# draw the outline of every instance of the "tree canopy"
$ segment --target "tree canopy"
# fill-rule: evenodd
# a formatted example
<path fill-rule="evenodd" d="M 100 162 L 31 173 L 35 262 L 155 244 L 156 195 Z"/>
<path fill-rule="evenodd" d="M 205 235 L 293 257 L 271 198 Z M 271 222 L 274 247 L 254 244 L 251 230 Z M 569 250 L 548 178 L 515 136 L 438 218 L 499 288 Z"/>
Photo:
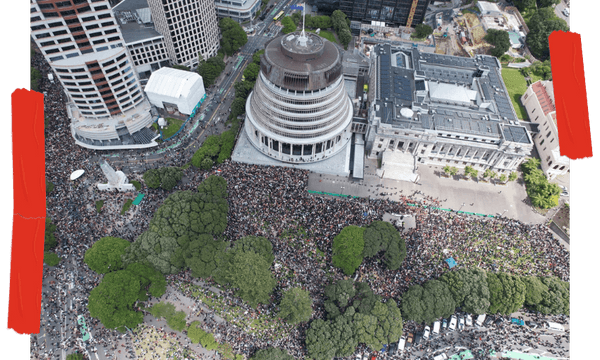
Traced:
<path fill-rule="evenodd" d="M 352 37 L 347 20 L 347 15 L 340 10 L 335 10 L 331 16 L 332 25 L 335 30 L 342 45 L 346 48 L 350 41 L 351 41 Z"/>
<path fill-rule="evenodd" d="M 260 69 L 259 65 L 253 62 L 249 64 L 248 65 L 244 71 L 244 76 L 246 80 L 251 81 L 255 81 L 259 73 Z"/>
<path fill-rule="evenodd" d="M 243 29 L 240 24 L 228 17 L 223 17 L 219 22 L 219 27 L 221 31 L 222 36 L 221 43 L 222 48 L 229 57 L 247 43 L 247 35 Z"/>
<path fill-rule="evenodd" d="M 222 72 L 225 69 L 226 65 L 221 57 L 216 56 L 210 58 L 207 60 L 201 60 L 198 66 L 197 70 L 200 76 L 202 77 L 205 88 L 207 88 L 213 85 L 216 79 Z M 228 18 L 224 18 L 224 19 L 232 20 Z M 243 36 L 246 36 L 245 31 Z"/>
<path fill-rule="evenodd" d="M 384 261 L 389 270 L 397 270 L 401 265 L 406 256 L 406 244 L 395 227 L 390 223 L 382 221 L 375 221 L 366 227 L 363 235 L 365 246 L 364 244 L 363 257 L 371 257 L 376 255 L 381 251 L 385 252 L 384 257 Z"/>
<path fill-rule="evenodd" d="M 496 57 L 501 57 L 505 52 L 509 50 L 510 46 L 511 46 L 510 39 L 508 32 L 504 30 L 488 29 L 487 34 L 483 39 L 495 47 L 491 50 L 491 54 Z"/>
<path fill-rule="evenodd" d="M 432 34 L 434 29 L 430 26 L 426 24 L 419 24 L 415 26 L 415 31 L 414 36 L 417 38 L 424 38 Z"/>
<path fill-rule="evenodd" d="M 539 277 L 533 276 L 522 276 L 521 279 L 525 285 L 526 292 L 525 293 L 525 305 L 534 306 L 539 304 L 543 300 L 544 293 L 548 291 L 548 287 L 543 283 Z"/>
<path fill-rule="evenodd" d="M 285 16 L 282 20 L 281 18 L 281 24 L 283 25 L 283 29 L 281 31 L 285 34 L 287 34 L 296 31 L 297 28 L 295 23 L 294 22 L 289 16 Z"/>
<path fill-rule="evenodd" d="M 150 169 L 145 172 L 143 176 L 144 181 L 148 187 L 156 189 L 156 188 L 160 187 L 165 190 L 169 191 L 173 189 L 181 179 L 183 175 L 182 169 L 178 167 L 161 167 L 163 168 Z"/>
<path fill-rule="evenodd" d="M 546 60 L 549 56 L 549 43 L 548 36 L 554 31 L 570 31 L 566 21 L 557 17 L 552 7 L 545 7 L 539 9 L 533 14 L 528 23 L 529 31 L 526 38 L 526 42 L 532 54 L 537 58 L 541 60 Z"/>
<path fill-rule="evenodd" d="M 249 359 L 254 360 L 294 360 L 294 357 L 290 356 L 285 350 L 277 348 L 270 347 L 268 348 L 259 350 Z"/>
<path fill-rule="evenodd" d="M 450 291 L 457 306 L 460 306 L 464 311 L 475 314 L 485 314 L 489 308 L 490 304 L 489 300 L 490 295 L 487 283 L 487 274 L 484 270 L 477 268 L 461 269 L 454 271 L 447 272 L 438 279 L 446 284 Z"/>
<path fill-rule="evenodd" d="M 107 329 L 112 329 L 117 328 L 124 333 L 124 326 L 131 328 L 135 328 L 139 323 L 143 322 L 143 314 L 133 310 L 133 305 L 138 299 L 140 291 L 140 279 L 132 273 L 125 270 L 121 270 L 106 274 L 98 286 L 91 291 L 89 297 L 88 309 L 92 317 L 98 318 Z"/>
<path fill-rule="evenodd" d="M 99 274 L 105 274 L 109 272 L 123 269 L 123 263 L 121 258 L 125 251 L 131 244 L 129 241 L 120 238 L 112 237 L 104 237 L 97 241 L 85 252 L 84 261 L 89 267 L 92 270 Z"/>
<path fill-rule="evenodd" d="M 526 191 L 534 206 L 544 209 L 552 208 L 558 206 L 558 202 L 561 191 L 557 184 L 549 183 L 542 170 L 538 168 L 539 164 L 539 159 L 531 159 L 520 165 L 523 172 L 526 186 Z"/>
<path fill-rule="evenodd" d="M 558 278 L 553 276 L 554 277 L 542 277 L 541 282 L 546 286 L 548 290 L 544 291 L 540 302 L 533 308 L 544 314 L 551 314 L 555 315 L 562 314 L 569 316 L 570 314 L 570 287 L 569 283 L 563 281 Z"/>
<path fill-rule="evenodd" d="M 280 309 L 279 316 L 291 324 L 296 324 L 308 321 L 312 314 L 312 299 L 311 299 L 308 291 L 297 287 L 285 291 L 280 304 Z"/>
<path fill-rule="evenodd" d="M 456 304 L 453 296 L 445 282 L 437 280 L 429 280 L 422 285 L 412 285 L 402 297 L 402 312 L 405 318 L 411 320 L 418 322 L 423 322 L 432 323 L 436 319 L 442 317 L 448 317 L 455 312 Z"/>
<path fill-rule="evenodd" d="M 526 290 L 525 285 L 519 276 L 516 276 L 502 272 L 498 273 L 493 273 L 491 272 L 487 274 L 487 279 L 490 296 L 490 305 L 489 312 L 493 314 L 498 313 L 508 315 L 520 309 L 524 305 Z"/>
<path fill-rule="evenodd" d="M 186 191 L 176 191 L 168 197 L 154 214 L 147 231 L 141 234 L 127 249 L 123 258 L 125 263 L 144 262 L 148 263 L 164 274 L 173 274 L 178 272 L 185 266 L 189 266 L 196 275 L 206 274 L 216 267 L 215 253 L 226 246 L 221 242 L 213 240 L 213 236 L 217 236 L 222 234 L 227 224 L 228 205 L 226 199 L 226 184 L 225 179 L 212 175 L 199 185 L 198 192 Z"/>
<path fill-rule="evenodd" d="M 339 268 L 347 275 L 351 275 L 360 265 L 363 259 L 364 241 L 363 234 L 365 229 L 360 227 L 351 225 L 352 226 L 347 226 L 334 238 L 333 247 L 333 252 L 332 261 L 333 265 Z"/>

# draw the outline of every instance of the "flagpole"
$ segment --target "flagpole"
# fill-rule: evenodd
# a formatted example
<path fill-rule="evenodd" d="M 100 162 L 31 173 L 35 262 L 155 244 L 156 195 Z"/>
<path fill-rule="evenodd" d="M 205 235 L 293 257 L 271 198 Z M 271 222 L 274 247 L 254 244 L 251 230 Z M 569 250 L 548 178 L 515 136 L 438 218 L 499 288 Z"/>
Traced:
<path fill-rule="evenodd" d="M 305 34 L 305 29 L 304 31 L 305 25 L 305 10 L 306 4 L 304 1 L 303 6 L 303 24 L 302 35 L 304 38 Z"/>

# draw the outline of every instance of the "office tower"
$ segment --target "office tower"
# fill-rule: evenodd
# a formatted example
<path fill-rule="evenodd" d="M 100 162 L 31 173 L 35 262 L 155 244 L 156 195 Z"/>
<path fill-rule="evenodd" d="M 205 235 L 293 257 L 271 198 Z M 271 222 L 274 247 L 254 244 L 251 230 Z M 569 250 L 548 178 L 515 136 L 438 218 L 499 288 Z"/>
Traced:
<path fill-rule="evenodd" d="M 157 31 L 163 35 L 169 56 L 173 64 L 183 65 L 193 68 L 199 64 L 199 56 L 204 60 L 216 55 L 219 47 L 219 32 L 214 0 L 148 0 L 153 20 Z"/>
<path fill-rule="evenodd" d="M 339 9 L 345 13 L 350 20 L 365 22 L 376 21 L 383 22 L 388 26 L 394 25 L 397 26 L 407 26 L 408 22 L 412 28 L 421 23 L 425 20 L 425 14 L 430 3 L 430 0 L 339 0 L 339 5 L 331 10 Z M 325 2 L 313 2 L 318 6 L 320 10 L 325 10 L 331 2 L 326 0 Z"/>
<path fill-rule="evenodd" d="M 77 144 L 85 147 L 98 149 L 140 148 L 158 145 L 153 140 L 155 133 L 148 129 L 153 120 L 150 111 L 151 106 L 144 96 L 131 60 L 124 45 L 123 37 L 107 0 L 31 0 L 31 35 L 62 85 L 68 97 L 67 112 L 71 120 L 71 130 Z"/>

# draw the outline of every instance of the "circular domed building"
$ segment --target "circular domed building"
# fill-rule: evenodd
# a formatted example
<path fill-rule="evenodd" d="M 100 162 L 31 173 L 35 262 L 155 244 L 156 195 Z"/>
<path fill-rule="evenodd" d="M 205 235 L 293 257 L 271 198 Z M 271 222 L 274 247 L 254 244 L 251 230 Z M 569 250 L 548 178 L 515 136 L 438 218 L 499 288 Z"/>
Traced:
<path fill-rule="evenodd" d="M 247 99 L 245 129 L 247 137 L 255 148 L 269 157 L 288 163 L 305 163 L 316 162 L 332 157 L 346 147 L 351 137 L 351 125 L 353 113 L 353 105 L 345 88 L 342 70 L 342 55 L 335 45 L 315 34 L 296 32 L 271 40 L 265 47 L 265 53 L 261 58 L 261 68 L 253 91 Z"/>

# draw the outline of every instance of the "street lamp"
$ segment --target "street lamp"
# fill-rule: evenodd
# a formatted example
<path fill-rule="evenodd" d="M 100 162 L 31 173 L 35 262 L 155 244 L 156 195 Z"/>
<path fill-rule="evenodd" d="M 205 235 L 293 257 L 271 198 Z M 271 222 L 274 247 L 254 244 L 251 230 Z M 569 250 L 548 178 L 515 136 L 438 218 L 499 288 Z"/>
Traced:
<path fill-rule="evenodd" d="M 467 204 L 464 203 L 464 201 L 458 211 L 460 211 L 462 208 L 463 207 Z"/>
<path fill-rule="evenodd" d="M 343 195 L 343 189 L 345 189 L 345 187 L 341 186 L 341 195 Z"/>
<path fill-rule="evenodd" d="M 507 210 L 505 209 L 501 215 L 500 214 L 501 218 L 504 214 L 505 213 L 509 210 Z"/>

